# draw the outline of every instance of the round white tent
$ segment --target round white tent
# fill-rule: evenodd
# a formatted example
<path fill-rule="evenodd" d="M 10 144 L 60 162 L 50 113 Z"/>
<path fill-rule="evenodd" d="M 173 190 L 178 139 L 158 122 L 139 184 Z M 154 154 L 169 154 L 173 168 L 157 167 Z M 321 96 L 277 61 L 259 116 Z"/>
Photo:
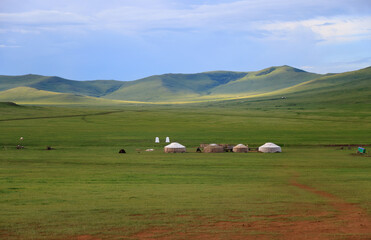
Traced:
<path fill-rule="evenodd" d="M 181 153 L 186 152 L 186 147 L 176 142 L 174 142 L 164 147 L 165 154 L 166 153 Z"/>
<path fill-rule="evenodd" d="M 268 142 L 268 143 L 263 144 L 265 145 L 260 146 L 258 150 L 260 151 L 258 152 L 269 153 L 273 153 L 282 152 L 281 149 L 281 147 L 273 143 Z"/>
<path fill-rule="evenodd" d="M 248 151 L 248 147 L 242 144 L 239 144 L 233 147 L 233 152 L 240 152 L 247 153 Z"/>

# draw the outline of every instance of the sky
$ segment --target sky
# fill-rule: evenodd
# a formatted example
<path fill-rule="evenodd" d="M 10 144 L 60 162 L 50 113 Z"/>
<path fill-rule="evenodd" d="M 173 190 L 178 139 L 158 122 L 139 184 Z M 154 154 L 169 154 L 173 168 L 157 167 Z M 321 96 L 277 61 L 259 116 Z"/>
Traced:
<path fill-rule="evenodd" d="M 134 80 L 152 75 L 168 73 L 193 73 L 218 70 L 239 71 L 256 71 L 272 66 L 288 65 L 311 72 L 322 73 L 336 73 L 355 70 L 371 66 L 371 0 L 196 0 L 19 0 L 0 0 L 0 75 L 12 75 L 35 74 L 62 77 L 75 80 L 113 79 L 118 80 Z"/>

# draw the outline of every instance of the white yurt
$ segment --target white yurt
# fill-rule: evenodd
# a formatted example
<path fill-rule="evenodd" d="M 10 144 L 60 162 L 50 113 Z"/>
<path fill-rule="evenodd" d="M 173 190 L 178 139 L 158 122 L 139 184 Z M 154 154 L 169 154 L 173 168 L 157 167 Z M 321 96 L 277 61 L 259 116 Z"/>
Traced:
<path fill-rule="evenodd" d="M 281 149 L 281 147 L 273 143 L 268 142 L 268 143 L 263 144 L 265 145 L 260 146 L 258 150 L 260 151 L 258 152 L 269 153 L 273 153 L 282 152 Z"/>
<path fill-rule="evenodd" d="M 238 152 L 247 153 L 248 151 L 248 147 L 246 145 L 242 144 L 239 144 L 233 147 L 233 152 Z"/>
<path fill-rule="evenodd" d="M 166 153 L 181 153 L 186 152 L 186 147 L 176 142 L 174 142 L 164 147 L 165 154 Z"/>

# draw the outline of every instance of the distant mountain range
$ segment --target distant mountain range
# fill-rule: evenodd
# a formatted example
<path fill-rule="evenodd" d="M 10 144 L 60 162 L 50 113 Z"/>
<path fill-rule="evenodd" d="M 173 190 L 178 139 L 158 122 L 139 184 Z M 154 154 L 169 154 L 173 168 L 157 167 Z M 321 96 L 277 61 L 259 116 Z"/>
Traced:
<path fill-rule="evenodd" d="M 328 74 L 324 75 L 312 73 L 288 66 L 280 66 L 267 68 L 260 71 L 246 72 L 217 71 L 192 74 L 170 74 L 156 75 L 133 81 L 96 80 L 92 81 L 75 81 L 53 76 L 53 77 L 36 75 L 8 76 L 0 75 L 0 101 L 10 101 L 22 103 L 110 103 L 125 101 L 148 102 L 186 102 L 216 100 L 221 100 L 259 96 L 289 94 L 294 95 L 318 93 L 336 97 L 354 91 L 366 96 L 370 96 L 371 76 L 371 67 L 351 72 L 336 74 Z"/>

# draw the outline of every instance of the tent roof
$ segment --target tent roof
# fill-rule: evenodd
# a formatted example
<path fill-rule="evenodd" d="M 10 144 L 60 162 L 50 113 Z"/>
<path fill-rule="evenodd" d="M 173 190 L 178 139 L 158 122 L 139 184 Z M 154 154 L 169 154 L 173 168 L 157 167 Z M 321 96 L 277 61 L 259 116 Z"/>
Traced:
<path fill-rule="evenodd" d="M 260 147 L 273 148 L 274 148 L 281 147 L 273 143 L 269 142 L 266 143 Z"/>
<path fill-rule="evenodd" d="M 164 147 L 166 148 L 184 148 L 186 147 L 176 142 L 174 142 L 166 146 Z"/>
<path fill-rule="evenodd" d="M 246 148 L 248 147 L 243 144 L 239 144 L 233 147 L 236 148 Z"/>

